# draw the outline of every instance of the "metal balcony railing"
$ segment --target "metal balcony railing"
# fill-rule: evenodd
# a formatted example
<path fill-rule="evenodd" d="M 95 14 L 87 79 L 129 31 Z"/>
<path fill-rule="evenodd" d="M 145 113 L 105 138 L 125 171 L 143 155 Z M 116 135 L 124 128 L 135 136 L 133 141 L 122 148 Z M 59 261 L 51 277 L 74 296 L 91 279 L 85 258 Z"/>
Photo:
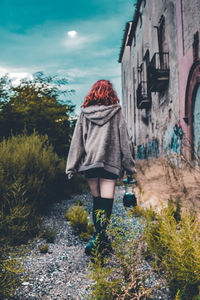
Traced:
<path fill-rule="evenodd" d="M 142 81 L 138 84 L 137 93 L 137 108 L 140 109 L 148 109 L 150 105 L 150 98 L 148 94 L 148 90 L 147 83 L 146 81 Z"/>
<path fill-rule="evenodd" d="M 169 53 L 167 52 L 162 52 L 158 53 L 155 53 L 152 58 L 148 68 L 150 84 L 149 83 L 150 91 L 153 92 L 158 92 L 162 91 L 165 87 L 169 80 Z"/>
<path fill-rule="evenodd" d="M 169 53 L 167 52 L 159 52 L 161 53 L 157 52 L 159 53 L 154 53 L 154 54 L 150 63 L 150 67 L 153 69 L 160 70 L 168 70 L 169 68 Z"/>

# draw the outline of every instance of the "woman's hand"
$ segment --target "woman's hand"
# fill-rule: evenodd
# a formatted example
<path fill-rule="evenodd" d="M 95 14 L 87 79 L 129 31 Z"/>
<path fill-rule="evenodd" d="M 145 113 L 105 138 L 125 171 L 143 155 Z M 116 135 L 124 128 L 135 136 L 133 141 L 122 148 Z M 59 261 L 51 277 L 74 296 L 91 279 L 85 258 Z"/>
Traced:
<path fill-rule="evenodd" d="M 74 174 L 72 173 L 74 172 L 71 172 L 67 173 L 67 176 L 68 180 L 71 180 Z"/>

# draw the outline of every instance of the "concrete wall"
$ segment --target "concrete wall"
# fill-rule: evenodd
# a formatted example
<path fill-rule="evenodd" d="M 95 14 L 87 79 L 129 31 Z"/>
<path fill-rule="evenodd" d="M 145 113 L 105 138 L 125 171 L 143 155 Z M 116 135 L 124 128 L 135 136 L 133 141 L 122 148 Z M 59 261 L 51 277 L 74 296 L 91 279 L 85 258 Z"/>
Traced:
<path fill-rule="evenodd" d="M 178 76 L 178 52 L 176 0 L 172 1 L 160 0 L 143 1 L 140 8 L 141 16 L 138 21 L 134 39 L 131 46 L 126 46 L 124 52 L 122 59 L 122 86 L 123 106 L 126 117 L 129 130 L 135 143 L 135 148 L 149 147 L 151 154 L 156 148 L 158 153 L 158 143 L 159 145 L 159 152 L 170 152 L 174 131 L 174 125 L 179 122 L 179 91 L 178 87 L 179 83 Z M 160 93 L 156 92 L 151 93 L 152 105 L 150 110 L 136 108 L 136 90 L 139 82 L 138 75 L 138 68 L 143 61 L 143 57 L 146 51 L 149 50 L 150 56 L 150 61 L 155 52 L 158 52 L 158 42 L 157 29 L 153 26 L 158 26 L 162 14 L 165 18 L 165 39 L 164 50 L 169 53 L 170 76 L 167 88 Z M 171 112 L 169 115 L 169 109 Z"/>
<path fill-rule="evenodd" d="M 176 9 L 178 29 L 178 58 L 179 80 L 179 88 L 180 92 L 179 94 L 180 116 L 180 122 L 182 129 L 184 133 L 184 141 L 182 149 L 183 154 L 188 158 L 192 158 L 193 146 L 193 140 L 194 138 L 193 133 L 194 129 L 193 118 L 193 99 L 187 97 L 188 91 L 193 84 L 196 88 L 196 83 L 197 77 L 199 72 L 193 70 L 194 63 L 193 48 L 194 34 L 198 31 L 200 34 L 200 1 L 198 0 L 191 1 L 187 0 L 177 0 L 177 9 Z M 185 120 L 185 112 L 187 108 L 186 106 L 189 101 L 190 110 L 187 122 Z M 194 72 L 194 76 L 192 76 L 192 72 Z M 194 91 L 190 91 L 191 94 Z"/>

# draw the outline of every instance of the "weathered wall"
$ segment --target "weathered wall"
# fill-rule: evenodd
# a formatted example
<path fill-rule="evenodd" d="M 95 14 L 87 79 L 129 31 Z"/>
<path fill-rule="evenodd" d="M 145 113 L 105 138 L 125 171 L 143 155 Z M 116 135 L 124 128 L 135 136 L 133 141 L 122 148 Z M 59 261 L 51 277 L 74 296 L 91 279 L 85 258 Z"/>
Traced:
<path fill-rule="evenodd" d="M 193 34 L 200 29 L 200 1 L 198 0 L 191 0 L 193 1 L 187 0 L 182 0 L 182 16 L 183 32 L 183 36 L 184 54 L 186 54 L 188 52 L 192 45 L 193 41 Z"/>
<path fill-rule="evenodd" d="M 193 107 L 190 108 L 190 112 L 186 121 L 185 116 L 186 118 L 185 112 L 187 108 L 186 106 L 188 101 L 191 102 L 190 106 L 193 106 L 192 99 L 188 99 L 187 95 L 190 84 L 196 86 L 195 82 L 196 80 L 195 76 L 191 76 L 192 69 L 194 65 L 193 45 L 194 39 L 194 34 L 198 31 L 200 34 L 200 1 L 198 0 L 191 1 L 187 0 L 177 0 L 177 7 L 176 11 L 177 15 L 178 33 L 178 58 L 179 80 L 179 88 L 180 92 L 179 94 L 180 116 L 180 121 L 184 134 L 184 141 L 182 149 L 183 154 L 188 158 L 191 158 L 194 148 L 194 132 L 195 130 L 193 122 Z"/>
<path fill-rule="evenodd" d="M 138 151 L 138 158 L 143 155 L 144 150 L 146 147 L 146 155 L 152 155 L 156 156 L 159 152 L 167 151 L 171 151 L 171 144 L 174 132 L 173 129 L 174 125 L 179 122 L 179 101 L 178 78 L 178 60 L 176 10 L 176 1 L 154 0 L 142 1 L 140 9 L 141 15 L 137 25 L 135 37 L 131 47 L 126 46 L 122 60 L 122 78 L 126 73 L 125 85 L 122 80 L 122 84 L 123 106 L 126 110 L 126 115 L 128 126 Z M 157 29 L 153 26 L 157 26 L 162 15 L 165 17 L 165 51 L 169 53 L 170 77 L 168 87 L 161 93 L 155 92 L 151 93 L 152 105 L 150 110 L 136 108 L 136 90 L 139 82 L 138 73 L 138 68 L 143 61 L 143 57 L 146 51 L 149 50 L 150 56 L 150 61 L 155 52 L 158 52 L 158 42 Z"/>

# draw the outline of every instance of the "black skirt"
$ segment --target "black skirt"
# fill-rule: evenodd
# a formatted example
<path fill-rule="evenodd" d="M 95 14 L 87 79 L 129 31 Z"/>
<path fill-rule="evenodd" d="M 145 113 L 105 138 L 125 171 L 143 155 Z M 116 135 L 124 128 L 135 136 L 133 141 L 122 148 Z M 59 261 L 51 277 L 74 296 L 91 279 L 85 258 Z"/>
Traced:
<path fill-rule="evenodd" d="M 94 168 L 92 169 L 91 169 L 84 171 L 84 174 L 86 178 L 95 178 L 99 177 L 97 178 L 112 179 L 117 179 L 118 177 L 119 176 L 115 174 L 105 170 L 104 168 Z"/>

